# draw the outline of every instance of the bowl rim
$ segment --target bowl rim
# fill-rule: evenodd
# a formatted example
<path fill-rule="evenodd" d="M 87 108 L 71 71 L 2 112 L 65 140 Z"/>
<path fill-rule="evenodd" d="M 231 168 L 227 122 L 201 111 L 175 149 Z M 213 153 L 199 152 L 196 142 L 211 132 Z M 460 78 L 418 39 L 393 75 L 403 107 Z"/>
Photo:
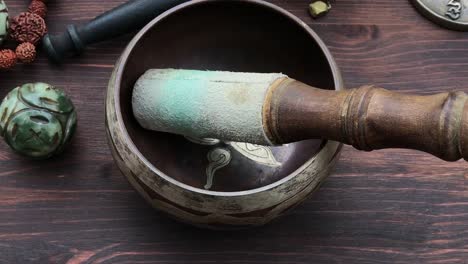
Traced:
<path fill-rule="evenodd" d="M 121 111 L 120 96 L 121 84 L 123 72 L 127 65 L 129 58 L 138 42 L 147 34 L 150 29 L 168 17 L 185 9 L 194 6 L 212 2 L 242 2 L 259 6 L 268 9 L 286 17 L 304 30 L 316 43 L 322 51 L 330 67 L 334 82 L 335 90 L 340 90 L 344 89 L 343 81 L 338 67 L 331 53 L 322 40 L 306 23 L 288 11 L 274 4 L 261 0 L 192 0 L 174 7 L 166 11 L 152 20 L 135 35 L 124 50 L 118 61 L 114 70 L 114 90 L 113 97 L 118 126 L 121 132 L 126 139 L 128 147 L 147 168 L 162 179 L 180 188 L 200 194 L 221 197 L 237 197 L 250 195 L 270 190 L 275 188 L 289 181 L 297 176 L 314 162 L 317 156 L 323 153 L 328 145 L 337 146 L 338 153 L 341 148 L 341 144 L 333 141 L 324 140 L 324 143 L 320 150 L 297 169 L 285 177 L 279 180 L 264 186 L 252 189 L 240 191 L 228 192 L 206 190 L 191 186 L 181 182 L 171 177 L 155 167 L 139 150 L 128 133 L 125 127 Z"/>

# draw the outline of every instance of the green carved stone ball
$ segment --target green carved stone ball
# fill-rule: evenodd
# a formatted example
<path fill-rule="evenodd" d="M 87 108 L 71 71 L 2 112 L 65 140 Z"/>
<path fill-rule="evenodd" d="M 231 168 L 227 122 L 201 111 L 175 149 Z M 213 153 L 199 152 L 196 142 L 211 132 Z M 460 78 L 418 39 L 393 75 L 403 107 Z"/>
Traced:
<path fill-rule="evenodd" d="M 8 10 L 6 5 L 4 1 L 2 0 L 0 0 L 0 46 L 4 40 L 7 36 L 8 32 L 9 22 Z"/>
<path fill-rule="evenodd" d="M 76 112 L 72 102 L 62 90 L 45 83 L 28 83 L 14 89 L 7 95 L 0 106 L 0 134 L 12 149 L 21 154 L 32 158 L 43 159 L 48 158 L 61 152 L 70 140 L 76 127 L 77 119 Z"/>

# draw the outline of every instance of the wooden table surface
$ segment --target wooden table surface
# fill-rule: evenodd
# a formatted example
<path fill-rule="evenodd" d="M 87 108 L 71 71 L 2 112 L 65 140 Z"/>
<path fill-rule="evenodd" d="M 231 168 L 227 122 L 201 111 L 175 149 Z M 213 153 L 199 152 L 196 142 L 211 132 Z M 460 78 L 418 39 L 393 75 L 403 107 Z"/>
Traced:
<path fill-rule="evenodd" d="M 13 154 L 4 142 L 0 144 L 0 263 L 298 263 L 468 263 L 468 167 L 466 162 L 446 163 L 423 153 L 413 151 L 393 150 L 363 153 L 346 146 L 336 169 L 321 189 L 297 209 L 273 224 L 261 228 L 233 232 L 207 231 L 180 224 L 151 209 L 130 186 L 114 164 L 106 141 L 104 123 L 104 95 L 113 65 L 131 36 L 127 36 L 94 46 L 83 56 L 69 60 L 62 68 L 52 67 L 42 53 L 34 65 L 17 67 L 13 70 L 0 73 L 0 97 L 4 96 L 11 89 L 24 82 L 43 81 L 64 88 L 72 97 L 78 109 L 79 127 L 73 142 L 62 156 L 46 161 L 30 161 Z M 349 88 L 371 83 L 393 90 L 425 94 L 455 89 L 468 91 L 468 34 L 441 29 L 421 17 L 406 0 L 342 0 L 333 2 L 333 9 L 325 18 L 315 21 L 307 14 L 308 0 L 276 0 L 272 2 L 300 17 L 318 33 L 329 47 L 342 71 L 345 83 Z M 84 22 L 109 9 L 121 4 L 124 0 L 54 0 L 49 3 L 48 25 L 51 32 L 60 32 L 67 24 Z M 26 8 L 29 0 L 5 0 L 14 16 Z"/>

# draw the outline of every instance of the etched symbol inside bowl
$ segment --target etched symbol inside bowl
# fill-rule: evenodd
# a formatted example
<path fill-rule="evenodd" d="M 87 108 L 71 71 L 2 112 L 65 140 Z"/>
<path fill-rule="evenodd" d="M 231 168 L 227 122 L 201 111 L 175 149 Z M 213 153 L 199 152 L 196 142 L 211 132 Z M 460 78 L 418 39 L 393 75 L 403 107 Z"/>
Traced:
<path fill-rule="evenodd" d="M 278 162 L 274 156 L 270 148 L 268 147 L 257 145 L 247 143 L 233 142 L 228 143 L 236 150 L 243 155 L 248 158 L 260 164 L 271 167 L 278 167 L 282 164 Z"/>
<path fill-rule="evenodd" d="M 232 157 L 230 151 L 222 148 L 215 148 L 209 152 L 207 156 L 209 163 L 206 169 L 207 180 L 206 185 L 203 187 L 208 190 L 212 188 L 214 176 L 217 170 L 229 165 L 230 162 Z"/>
<path fill-rule="evenodd" d="M 240 142 L 225 142 L 226 145 L 229 145 L 243 156 L 259 164 L 270 167 L 280 167 L 282 164 L 276 160 L 271 148 L 264 146 Z M 209 163 L 206 169 L 207 180 L 204 188 L 208 190 L 212 188 L 216 172 L 224 167 L 228 166 L 232 159 L 232 154 L 230 150 L 222 147 L 217 147 L 211 150 L 210 150 L 207 156 Z M 184 137 L 189 141 L 196 144 L 211 146 L 213 146 L 223 143 L 220 140 L 207 138 L 201 139 L 190 137 Z"/>

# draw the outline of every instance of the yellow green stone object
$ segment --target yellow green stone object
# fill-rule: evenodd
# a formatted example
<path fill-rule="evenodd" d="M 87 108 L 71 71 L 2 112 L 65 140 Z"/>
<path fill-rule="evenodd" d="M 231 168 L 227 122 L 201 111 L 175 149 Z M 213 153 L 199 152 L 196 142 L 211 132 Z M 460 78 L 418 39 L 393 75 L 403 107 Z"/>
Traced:
<path fill-rule="evenodd" d="M 62 90 L 45 83 L 28 83 L 14 89 L 7 95 L 0 106 L 0 134 L 12 149 L 21 154 L 32 158 L 41 159 L 48 158 L 61 152 L 70 140 L 76 127 L 77 119 L 76 112 L 72 102 Z"/>
<path fill-rule="evenodd" d="M 0 46 L 4 40 L 7 36 L 8 32 L 9 22 L 8 10 L 6 5 L 4 1 L 2 0 L 0 0 Z"/>
<path fill-rule="evenodd" d="M 331 5 L 328 3 L 324 1 L 313 1 L 309 6 L 309 11 L 311 15 L 313 18 L 317 18 L 326 14 L 331 9 Z"/>

